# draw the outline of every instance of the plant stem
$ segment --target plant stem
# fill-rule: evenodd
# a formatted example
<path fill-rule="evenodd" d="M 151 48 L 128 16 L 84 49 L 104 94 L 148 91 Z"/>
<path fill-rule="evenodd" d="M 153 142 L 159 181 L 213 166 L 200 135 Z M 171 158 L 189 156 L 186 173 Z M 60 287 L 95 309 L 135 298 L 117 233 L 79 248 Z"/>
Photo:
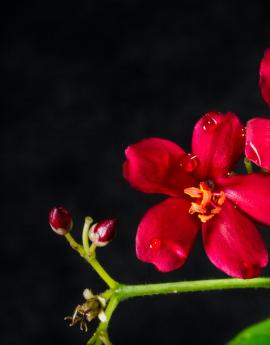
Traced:
<path fill-rule="evenodd" d="M 100 264 L 97 260 L 95 256 L 95 252 L 94 251 L 90 257 L 86 252 L 87 246 L 87 244 L 85 248 L 75 241 L 75 240 L 71 235 L 70 233 L 69 233 L 65 235 L 65 237 L 73 249 L 79 253 L 81 257 L 83 257 L 92 267 L 97 273 L 104 282 L 111 288 L 115 288 L 120 284 L 114 280 L 105 270 Z M 88 243 L 88 247 L 90 250 L 89 245 Z"/>
<path fill-rule="evenodd" d="M 90 217 L 88 215 L 85 219 L 84 225 L 82 233 L 82 242 L 84 250 L 87 256 L 88 255 L 90 254 L 90 250 L 88 234 L 89 234 L 89 229 L 93 221 L 94 220 Z"/>
<path fill-rule="evenodd" d="M 98 274 L 110 288 L 115 288 L 120 284 L 114 280 L 104 269 L 97 260 L 94 255 L 90 257 L 85 257 L 85 260 L 89 262 L 89 263 L 94 269 Z"/>
<path fill-rule="evenodd" d="M 103 339 L 103 344 L 111 344 L 108 336 L 107 331 L 111 317 L 119 302 L 117 298 L 118 297 L 113 296 L 110 300 L 105 312 L 107 319 L 105 322 L 101 322 L 96 330 L 95 334 L 91 337 L 87 343 L 87 345 L 90 345 L 94 344 L 98 345 L 102 343 L 101 338 L 105 338 L 105 343 Z"/>
<path fill-rule="evenodd" d="M 139 285 L 115 285 L 117 286 L 104 292 L 101 296 L 110 299 L 105 312 L 107 319 L 105 322 L 100 322 L 100 323 L 94 335 L 88 340 L 87 345 L 111 345 L 107 331 L 112 315 L 119 303 L 129 298 L 154 295 L 161 295 L 177 293 L 204 291 L 236 289 L 253 288 L 270 288 L 270 278 L 239 279 L 231 278 L 225 279 L 200 280 L 194 281 L 174 282 L 151 284 Z"/>
<path fill-rule="evenodd" d="M 112 297 L 107 307 L 105 312 L 107 319 L 105 322 L 101 322 L 99 328 L 100 331 L 106 331 L 108 327 L 109 323 L 113 313 L 117 306 L 119 302 L 117 298 L 116 297 Z"/>
<path fill-rule="evenodd" d="M 76 241 L 71 235 L 70 233 L 67 233 L 65 236 L 66 239 L 69 243 L 72 248 L 73 249 L 79 253 L 80 255 L 80 256 L 84 257 L 85 256 L 85 252 L 83 247 L 77 242 Z"/>
<path fill-rule="evenodd" d="M 176 282 L 155 284 L 137 285 L 119 285 L 115 290 L 114 294 L 118 297 L 119 301 L 122 301 L 129 298 L 134 297 L 153 295 L 169 294 L 174 293 L 193 292 L 200 291 L 223 290 L 232 289 L 255 288 L 270 288 L 270 278 L 241 279 L 227 278 L 229 279 L 224 279 L 202 280 L 196 281 Z"/>
<path fill-rule="evenodd" d="M 253 171 L 253 167 L 251 162 L 248 158 L 244 158 L 244 162 L 245 168 L 248 174 L 252 173 Z"/>

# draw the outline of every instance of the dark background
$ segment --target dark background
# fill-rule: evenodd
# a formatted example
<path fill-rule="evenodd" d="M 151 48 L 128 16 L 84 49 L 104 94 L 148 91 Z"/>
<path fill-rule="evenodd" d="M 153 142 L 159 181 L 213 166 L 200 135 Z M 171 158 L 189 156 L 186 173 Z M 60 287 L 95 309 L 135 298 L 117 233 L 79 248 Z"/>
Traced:
<path fill-rule="evenodd" d="M 4 96 L 5 108 L 1 122 L 2 170 L 4 177 L 1 189 L 2 203 L 1 245 L 3 254 L 2 264 L 1 321 L 3 328 L 0 334 L 1 344 L 84 344 L 89 336 L 81 333 L 77 327 L 69 328 L 63 320 L 82 299 L 82 290 L 88 286 L 98 293 L 106 288 L 97 276 L 67 244 L 64 239 L 51 231 L 47 222 L 48 211 L 55 205 L 64 205 L 72 212 L 75 224 L 74 235 L 79 238 L 84 216 L 91 215 L 97 220 L 113 216 L 119 219 L 118 236 L 112 244 L 98 252 L 100 260 L 113 276 L 125 283 L 139 283 L 225 277 L 207 260 L 200 237 L 185 266 L 180 270 L 166 274 L 157 273 L 152 266 L 140 262 L 135 258 L 134 241 L 137 226 L 144 212 L 164 197 L 147 195 L 132 190 L 124 180 L 121 172 L 125 146 L 146 137 L 157 136 L 174 140 L 188 151 L 193 125 L 208 110 L 235 111 L 243 121 L 255 115 L 269 117 L 270 112 L 261 99 L 258 84 L 258 68 L 264 49 L 270 45 L 270 15 L 263 1 L 242 2 L 218 1 L 210 2 L 183 1 L 176 4 L 134 1 L 108 1 L 56 2 L 51 5 L 47 2 L 36 2 L 35 6 L 13 3 L 5 18 L 4 27 L 3 57 L 5 90 Z M 199 293 L 132 300 L 122 303 L 113 316 L 110 329 L 111 338 L 114 344 L 223 344 L 243 327 L 270 316 L 269 291 L 242 291 Z M 263 235 L 270 245 L 269 230 L 263 229 Z M 268 266 L 263 275 L 270 275 Z"/>

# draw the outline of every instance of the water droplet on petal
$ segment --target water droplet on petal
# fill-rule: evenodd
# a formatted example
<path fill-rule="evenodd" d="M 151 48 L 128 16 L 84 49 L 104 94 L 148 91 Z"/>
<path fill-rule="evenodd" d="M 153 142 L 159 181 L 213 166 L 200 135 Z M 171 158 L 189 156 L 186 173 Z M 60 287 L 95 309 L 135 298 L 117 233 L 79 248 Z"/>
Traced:
<path fill-rule="evenodd" d="M 153 250 L 158 250 L 160 248 L 161 244 L 161 240 L 157 238 L 153 238 L 155 239 L 152 239 L 150 243 L 149 248 Z"/>
<path fill-rule="evenodd" d="M 206 132 L 210 132 L 214 131 L 217 127 L 218 123 L 216 119 L 210 114 L 212 113 L 209 113 L 205 115 L 204 116 L 202 119 L 202 126 L 204 131 Z"/>
<path fill-rule="evenodd" d="M 259 153 L 255 145 L 251 142 L 247 142 L 248 156 L 248 158 L 256 164 L 260 166 L 261 164 L 261 158 Z"/>
<path fill-rule="evenodd" d="M 241 136 L 244 137 L 246 136 L 246 127 L 243 127 L 241 130 Z"/>
<path fill-rule="evenodd" d="M 199 164 L 199 160 L 197 156 L 191 153 L 187 153 L 189 154 L 184 154 L 180 159 L 180 167 L 186 172 L 192 172 L 198 168 Z"/>

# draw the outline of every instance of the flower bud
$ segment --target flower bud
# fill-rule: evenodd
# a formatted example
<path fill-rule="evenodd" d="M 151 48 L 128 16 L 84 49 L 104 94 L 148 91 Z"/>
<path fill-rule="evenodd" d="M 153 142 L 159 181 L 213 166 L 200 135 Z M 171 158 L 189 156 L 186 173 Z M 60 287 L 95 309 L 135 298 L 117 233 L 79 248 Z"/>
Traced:
<path fill-rule="evenodd" d="M 107 220 L 100 221 L 100 222 L 93 225 L 91 227 L 89 231 L 89 237 L 92 242 L 97 246 L 101 247 L 107 245 L 114 237 L 116 232 L 116 228 L 117 220 L 115 219 L 105 219 Z"/>
<path fill-rule="evenodd" d="M 71 215 L 68 210 L 61 206 L 60 207 L 56 207 L 51 210 L 49 214 L 49 223 L 53 231 L 60 235 L 65 235 L 72 229 L 73 225 L 73 223 Z"/>

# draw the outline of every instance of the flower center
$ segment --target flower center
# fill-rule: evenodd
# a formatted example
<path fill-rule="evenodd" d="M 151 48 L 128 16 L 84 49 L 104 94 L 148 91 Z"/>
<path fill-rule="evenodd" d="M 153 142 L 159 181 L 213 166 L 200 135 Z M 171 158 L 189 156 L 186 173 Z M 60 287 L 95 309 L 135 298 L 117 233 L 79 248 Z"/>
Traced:
<path fill-rule="evenodd" d="M 191 206 L 189 210 L 190 214 L 198 213 L 198 218 L 204 223 L 213 218 L 217 214 L 221 211 L 221 208 L 224 203 L 226 198 L 224 191 L 217 192 L 213 191 L 213 187 L 210 186 L 211 182 L 207 183 L 208 182 L 200 182 L 199 188 L 193 187 L 185 188 L 184 193 L 188 195 L 192 198 L 197 199 L 195 202 L 191 202 Z"/>

